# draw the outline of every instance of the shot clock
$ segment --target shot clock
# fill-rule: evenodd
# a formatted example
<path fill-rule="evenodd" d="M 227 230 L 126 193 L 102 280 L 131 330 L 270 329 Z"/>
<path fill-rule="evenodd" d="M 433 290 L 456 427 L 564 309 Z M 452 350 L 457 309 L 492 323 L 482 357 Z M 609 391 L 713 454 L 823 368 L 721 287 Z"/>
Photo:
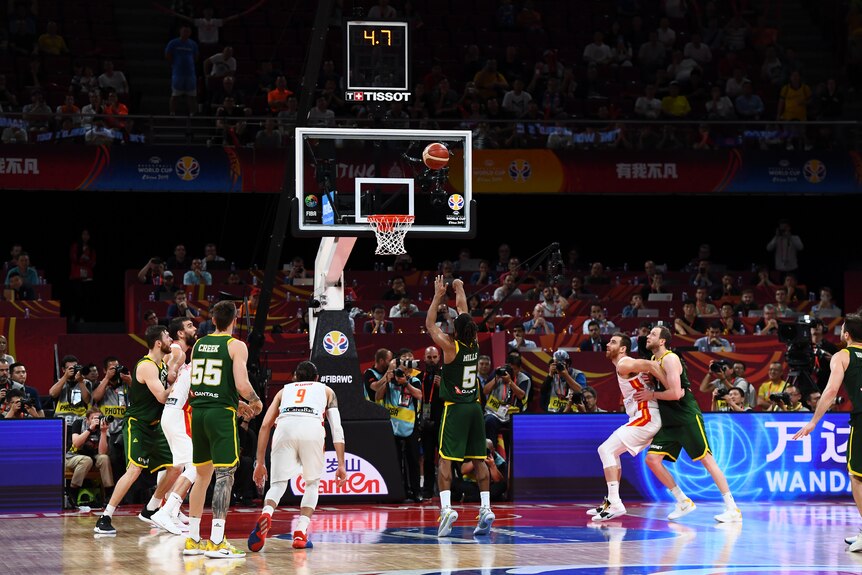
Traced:
<path fill-rule="evenodd" d="M 390 102 L 395 101 L 408 102 L 410 98 L 410 47 L 408 23 L 404 21 L 347 21 L 345 28 L 347 37 L 345 42 L 346 50 L 346 68 L 347 88 L 344 100 L 354 102 Z"/>

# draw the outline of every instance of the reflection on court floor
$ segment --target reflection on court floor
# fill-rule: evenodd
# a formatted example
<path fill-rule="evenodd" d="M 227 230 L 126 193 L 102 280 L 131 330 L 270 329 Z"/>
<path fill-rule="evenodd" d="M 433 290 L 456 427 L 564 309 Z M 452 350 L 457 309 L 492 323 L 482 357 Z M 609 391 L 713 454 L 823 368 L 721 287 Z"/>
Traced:
<path fill-rule="evenodd" d="M 699 503 L 697 510 L 676 523 L 665 520 L 671 502 L 627 505 L 628 514 L 607 523 L 594 524 L 585 513 L 595 502 L 552 504 L 509 504 L 496 506 L 497 520 L 489 536 L 474 537 L 476 505 L 460 506 L 453 536 L 440 541 L 435 535 L 439 508 L 435 505 L 357 505 L 319 508 L 308 531 L 314 550 L 292 550 L 289 537 L 298 508 L 279 508 L 275 513 L 271 535 L 263 550 L 236 561 L 182 557 L 183 538 L 153 530 L 136 518 L 137 509 L 122 509 L 115 514 L 116 537 L 93 538 L 94 514 L 84 513 L 28 514 L 0 516 L 0 543 L 15 554 L 15 571 L 32 575 L 44 573 L 90 574 L 94 571 L 119 574 L 196 574 L 295 573 L 299 575 L 424 574 L 471 575 L 595 575 L 663 574 L 674 575 L 734 575 L 768 573 L 792 575 L 862 573 L 862 554 L 850 554 L 843 539 L 859 531 L 860 519 L 850 500 L 838 503 L 781 504 L 744 504 L 742 524 L 717 524 L 712 518 L 721 508 L 719 504 Z M 242 549 L 260 511 L 255 508 L 232 508 L 227 523 L 227 537 Z M 201 522 L 204 536 L 209 533 L 209 515 Z"/>

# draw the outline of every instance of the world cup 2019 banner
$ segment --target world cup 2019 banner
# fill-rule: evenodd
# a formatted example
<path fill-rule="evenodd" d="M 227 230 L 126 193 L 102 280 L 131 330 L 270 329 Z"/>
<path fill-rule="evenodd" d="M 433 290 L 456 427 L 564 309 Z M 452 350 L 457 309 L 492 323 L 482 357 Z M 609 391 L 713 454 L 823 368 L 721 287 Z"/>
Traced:
<path fill-rule="evenodd" d="M 851 499 L 850 484 L 846 460 L 850 430 L 848 413 L 828 413 L 813 433 L 801 440 L 793 440 L 792 436 L 810 419 L 811 413 L 708 413 L 704 415 L 707 435 L 716 461 L 724 472 L 736 500 L 762 502 L 781 500 Z M 576 499 L 599 500 L 606 495 L 606 485 L 597 448 L 619 426 L 628 420 L 623 414 L 595 414 L 591 415 L 525 415 L 513 417 L 513 465 L 515 497 L 522 499 Z M 624 499 L 656 501 L 671 500 L 670 496 L 647 467 L 644 452 L 633 458 L 626 454 L 621 456 L 622 477 L 620 487 Z M 677 462 L 666 464 L 683 491 L 694 500 L 722 500 L 718 490 L 703 465 L 683 453 Z"/>
<path fill-rule="evenodd" d="M 862 189 L 862 155 L 856 152 L 768 151 L 731 149 L 708 151 L 628 151 L 624 150 L 558 151 L 541 149 L 474 150 L 473 156 L 473 191 L 477 193 L 665 194 L 732 193 L 859 193 Z M 0 188 L 24 190 L 165 191 L 278 193 L 284 184 L 287 150 L 258 150 L 249 148 L 133 145 L 123 146 L 89 146 L 13 145 L 0 148 Z M 369 154 L 341 152 L 336 170 L 339 188 L 352 189 L 352 177 L 359 174 L 367 176 L 378 174 L 393 177 L 391 167 L 377 167 Z M 455 191 L 462 191 L 464 180 L 461 162 L 451 162 L 450 181 Z"/>
<path fill-rule="evenodd" d="M 231 148 L 199 148 L 136 146 L 77 146 L 59 147 L 47 146 L 4 146 L 0 151 L 0 185 L 8 189 L 119 191 L 181 191 L 204 192 L 243 192 L 243 170 L 239 155 Z"/>

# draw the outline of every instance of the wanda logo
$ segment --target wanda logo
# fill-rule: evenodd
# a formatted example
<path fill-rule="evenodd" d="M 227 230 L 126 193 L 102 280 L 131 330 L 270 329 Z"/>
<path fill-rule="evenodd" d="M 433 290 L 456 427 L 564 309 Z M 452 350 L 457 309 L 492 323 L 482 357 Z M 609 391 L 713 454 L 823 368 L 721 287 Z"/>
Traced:
<path fill-rule="evenodd" d="M 369 478 L 365 473 L 360 472 L 356 472 L 348 475 L 346 482 L 340 488 L 335 479 L 324 477 L 320 479 L 319 490 L 320 494 L 344 495 L 355 494 L 385 494 L 386 490 L 381 490 L 381 480 Z M 305 493 L 305 482 L 301 475 L 295 480 L 295 491 L 300 495 Z"/>

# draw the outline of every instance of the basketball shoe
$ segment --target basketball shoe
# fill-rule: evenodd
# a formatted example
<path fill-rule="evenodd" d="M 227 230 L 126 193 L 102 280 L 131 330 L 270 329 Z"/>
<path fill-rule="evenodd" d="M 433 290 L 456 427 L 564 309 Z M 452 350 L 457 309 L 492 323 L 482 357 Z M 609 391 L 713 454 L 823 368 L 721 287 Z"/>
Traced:
<path fill-rule="evenodd" d="M 667 519 L 672 521 L 680 518 L 688 514 L 696 509 L 696 506 L 691 499 L 687 498 L 685 500 L 676 502 L 674 509 L 668 514 Z"/>
<path fill-rule="evenodd" d="M 204 556 L 210 558 L 223 558 L 232 559 L 245 557 L 245 552 L 239 550 L 231 544 L 229 542 L 225 537 L 220 543 L 216 544 L 209 540 L 207 540 Z"/>
<path fill-rule="evenodd" d="M 150 510 L 145 506 L 139 513 L 137 517 L 142 521 L 151 525 L 155 525 L 154 521 L 152 520 L 152 516 L 159 510 Z"/>
<path fill-rule="evenodd" d="M 271 515 L 262 512 L 253 530 L 250 534 L 247 541 L 249 549 L 254 552 L 260 551 L 263 547 L 268 533 L 271 527 L 272 520 Z"/>
<path fill-rule="evenodd" d="M 307 539 L 307 534 L 301 531 L 294 531 L 292 547 L 295 549 L 309 549 L 313 548 L 313 543 Z"/>
<path fill-rule="evenodd" d="M 192 537 L 187 537 L 182 552 L 183 556 L 192 556 L 203 555 L 207 546 L 207 540 L 203 540 L 195 541 Z"/>
<path fill-rule="evenodd" d="M 862 532 L 860 532 L 860 535 L 856 537 L 854 541 L 850 544 L 849 551 L 852 552 L 857 552 L 862 551 Z"/>
<path fill-rule="evenodd" d="M 591 508 L 586 511 L 586 514 L 590 516 L 595 516 L 603 511 L 610 505 L 609 501 L 607 497 L 605 497 L 600 505 L 594 508 Z"/>
<path fill-rule="evenodd" d="M 741 511 L 737 508 L 726 509 L 723 513 L 714 516 L 715 520 L 722 523 L 734 523 L 742 521 L 742 515 Z"/>
<path fill-rule="evenodd" d="M 181 535 L 182 533 L 180 526 L 175 523 L 174 518 L 167 514 L 162 507 L 150 516 L 150 521 L 157 526 L 174 535 Z"/>
<path fill-rule="evenodd" d="M 115 535 L 117 530 L 112 526 L 111 517 L 103 515 L 98 518 L 95 528 L 94 526 L 94 532 L 98 534 Z"/>
<path fill-rule="evenodd" d="M 479 514 L 477 517 L 477 525 L 473 533 L 475 535 L 485 535 L 489 534 L 492 525 L 495 519 L 495 515 L 491 509 L 487 507 L 480 507 Z"/>
<path fill-rule="evenodd" d="M 438 537 L 446 537 L 451 533 L 453 524 L 458 518 L 458 512 L 450 507 L 445 507 L 441 509 L 441 513 L 439 519 L 438 534 L 437 532 Z"/>
<path fill-rule="evenodd" d="M 592 522 L 597 522 L 608 521 L 626 514 L 626 509 L 620 500 L 620 503 L 610 504 L 600 512 L 592 517 Z"/>

